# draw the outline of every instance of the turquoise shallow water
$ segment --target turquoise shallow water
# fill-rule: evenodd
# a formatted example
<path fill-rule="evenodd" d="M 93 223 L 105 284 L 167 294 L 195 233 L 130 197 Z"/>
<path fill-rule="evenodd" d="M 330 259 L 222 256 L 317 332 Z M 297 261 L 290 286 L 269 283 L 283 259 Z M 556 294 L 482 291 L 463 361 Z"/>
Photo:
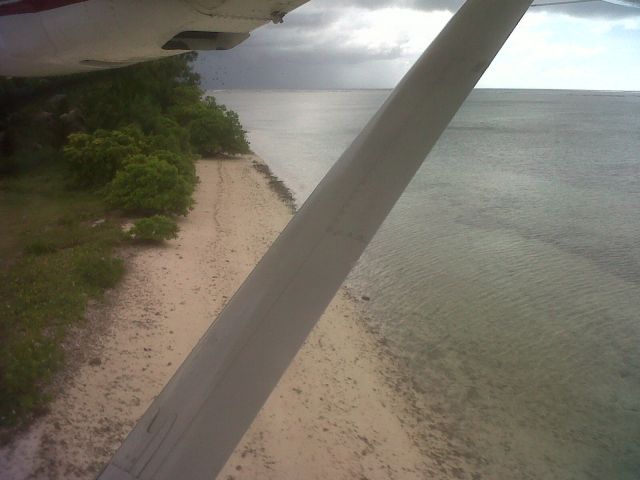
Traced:
<path fill-rule="evenodd" d="M 369 295 L 370 322 L 381 330 L 423 392 L 429 413 L 424 420 L 424 430 L 445 433 L 449 444 L 434 446 L 432 452 L 441 461 L 443 471 L 465 465 L 464 478 L 640 479 L 640 93 L 521 91 L 475 91 L 458 114 L 362 258 L 348 282 L 358 293 Z M 386 97 L 387 91 L 227 91 L 214 93 L 219 101 L 238 111 L 255 150 L 293 190 L 301 203 Z"/>

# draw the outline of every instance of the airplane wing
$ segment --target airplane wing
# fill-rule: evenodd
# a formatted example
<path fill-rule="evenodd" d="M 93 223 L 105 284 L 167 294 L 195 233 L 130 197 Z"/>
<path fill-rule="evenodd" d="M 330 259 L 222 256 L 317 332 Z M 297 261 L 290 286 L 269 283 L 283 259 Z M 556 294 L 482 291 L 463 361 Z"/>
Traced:
<path fill-rule="evenodd" d="M 623 6 L 630 7 L 640 8 L 640 0 L 602 0 L 606 2 Z"/>
<path fill-rule="evenodd" d="M 251 31 L 269 22 L 280 23 L 288 12 L 304 4 L 306 0 L 45 0 L 0 0 L 0 76 L 47 76 L 114 68 L 194 50 L 223 50 L 232 48 L 248 38 Z"/>
<path fill-rule="evenodd" d="M 382 107 L 330 171 L 272 246 L 186 360 L 140 420 L 99 478 L 103 480 L 140 479 L 213 478 L 221 469 L 351 269 L 437 140 L 531 4 L 531 0 L 468 0 L 394 91 Z"/>

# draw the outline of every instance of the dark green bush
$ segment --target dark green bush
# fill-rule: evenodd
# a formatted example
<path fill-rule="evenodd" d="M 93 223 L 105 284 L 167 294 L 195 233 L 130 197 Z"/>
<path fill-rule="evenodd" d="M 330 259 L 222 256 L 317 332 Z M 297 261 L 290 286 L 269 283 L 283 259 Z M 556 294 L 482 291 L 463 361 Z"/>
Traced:
<path fill-rule="evenodd" d="M 226 109 L 223 105 L 219 107 L 223 109 L 227 123 L 223 145 L 225 151 L 233 154 L 240 153 L 238 154 L 248 153 L 250 150 L 248 141 L 246 137 L 246 132 L 242 127 L 237 113 L 231 110 Z"/>
<path fill-rule="evenodd" d="M 197 103 L 202 93 L 198 85 L 200 77 L 191 69 L 191 61 L 196 57 L 195 52 L 154 61 L 147 62 L 116 70 L 107 71 L 100 75 L 94 75 L 80 94 L 80 108 L 84 115 L 87 126 L 91 131 L 98 129 L 117 129 L 133 123 L 139 125 L 147 135 L 153 132 L 155 119 L 159 116 L 166 114 L 167 110 L 177 104 Z"/>
<path fill-rule="evenodd" d="M 176 167 L 154 155 L 136 155 L 128 159 L 124 168 L 119 171 L 107 189 L 106 201 L 110 206 L 132 212 L 153 213 L 164 213 L 186 215 L 193 204 L 191 196 L 194 187 L 181 175 Z"/>
<path fill-rule="evenodd" d="M 195 165 L 193 155 L 189 154 L 180 154 L 164 150 L 160 150 L 153 153 L 154 156 L 161 160 L 165 161 L 176 168 L 181 176 L 188 181 L 190 185 L 195 185 L 197 178 Z"/>
<path fill-rule="evenodd" d="M 150 217 L 141 219 L 135 222 L 134 227 L 128 232 L 131 238 L 138 241 L 151 242 L 161 242 L 164 240 L 168 240 L 177 238 L 179 228 L 176 222 L 171 218 L 161 215 L 157 215 Z"/>
<path fill-rule="evenodd" d="M 88 286 L 100 289 L 112 288 L 116 286 L 118 281 L 124 272 L 124 264 L 122 260 L 104 255 L 97 252 L 89 251 L 77 260 L 76 267 L 76 272 Z"/>
<path fill-rule="evenodd" d="M 33 170 L 42 165 L 49 163 L 51 163 L 50 158 L 56 158 L 56 152 L 51 152 L 47 149 L 40 149 L 36 147 L 29 153 L 22 151 L 15 152 L 10 155 L 4 155 L 0 154 L 0 175 L 13 175 L 22 173 L 26 171 Z"/>
<path fill-rule="evenodd" d="M 66 136 L 71 130 L 72 118 L 76 119 L 77 112 L 70 114 L 71 108 L 65 100 L 66 96 L 61 94 L 54 95 L 55 91 L 49 88 L 57 85 L 57 81 L 23 79 L 0 79 L 0 174 L 21 174 L 56 165 L 62 157 L 61 147 L 66 143 Z"/>
<path fill-rule="evenodd" d="M 218 154 L 223 152 L 233 154 L 246 153 L 250 150 L 246 137 L 246 133 L 241 127 L 238 116 L 235 112 L 226 109 L 226 107 L 217 105 L 214 98 L 210 97 L 197 104 L 181 106 L 171 111 L 179 123 L 187 125 L 189 131 L 191 144 L 195 152 L 205 156 Z"/>
<path fill-rule="evenodd" d="M 166 150 L 175 153 L 186 154 L 190 152 L 191 148 L 188 129 L 182 127 L 173 119 L 167 116 L 158 116 L 153 123 L 153 127 L 150 132 L 149 141 L 151 151 L 162 150 Z"/>
<path fill-rule="evenodd" d="M 223 151 L 223 133 L 225 126 L 225 118 L 223 112 L 217 109 L 198 106 L 195 110 L 194 114 L 195 118 L 189 123 L 190 140 L 195 152 L 204 156 L 209 156 L 217 154 Z"/>
<path fill-rule="evenodd" d="M 92 134 L 80 133 L 70 134 L 68 143 L 64 148 L 64 153 L 72 183 L 76 187 L 84 188 L 93 187 L 101 187 L 113 180 L 117 172 L 123 165 L 126 158 L 133 155 L 142 153 L 148 148 L 146 139 L 140 130 L 134 127 L 127 127 L 120 130 L 98 130 Z"/>

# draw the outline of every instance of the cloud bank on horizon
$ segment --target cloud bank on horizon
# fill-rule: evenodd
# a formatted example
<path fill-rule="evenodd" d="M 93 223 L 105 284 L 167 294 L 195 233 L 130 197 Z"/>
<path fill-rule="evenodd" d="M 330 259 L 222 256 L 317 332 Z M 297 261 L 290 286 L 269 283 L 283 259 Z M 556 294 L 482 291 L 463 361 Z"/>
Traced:
<path fill-rule="evenodd" d="M 201 53 L 197 66 L 206 88 L 282 88 L 305 89 L 392 88 L 444 26 L 463 1 L 457 0 L 313 0 L 287 16 L 284 24 L 267 26 L 255 32 L 249 41 L 230 51 Z M 640 10 L 598 2 L 531 9 L 478 85 L 493 88 L 540 88 L 614 90 L 640 90 Z"/>

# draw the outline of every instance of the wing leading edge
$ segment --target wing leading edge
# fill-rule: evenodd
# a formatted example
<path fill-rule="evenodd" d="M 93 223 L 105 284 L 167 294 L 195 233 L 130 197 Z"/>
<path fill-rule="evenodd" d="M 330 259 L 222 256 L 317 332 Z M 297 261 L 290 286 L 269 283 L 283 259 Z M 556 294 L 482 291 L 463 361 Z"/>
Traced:
<path fill-rule="evenodd" d="M 531 0 L 468 0 L 397 87 L 383 106 L 333 167 L 279 237 L 135 427 L 99 478 L 103 480 L 138 479 L 211 478 L 219 472 L 353 266 L 437 140 L 531 4 Z"/>

